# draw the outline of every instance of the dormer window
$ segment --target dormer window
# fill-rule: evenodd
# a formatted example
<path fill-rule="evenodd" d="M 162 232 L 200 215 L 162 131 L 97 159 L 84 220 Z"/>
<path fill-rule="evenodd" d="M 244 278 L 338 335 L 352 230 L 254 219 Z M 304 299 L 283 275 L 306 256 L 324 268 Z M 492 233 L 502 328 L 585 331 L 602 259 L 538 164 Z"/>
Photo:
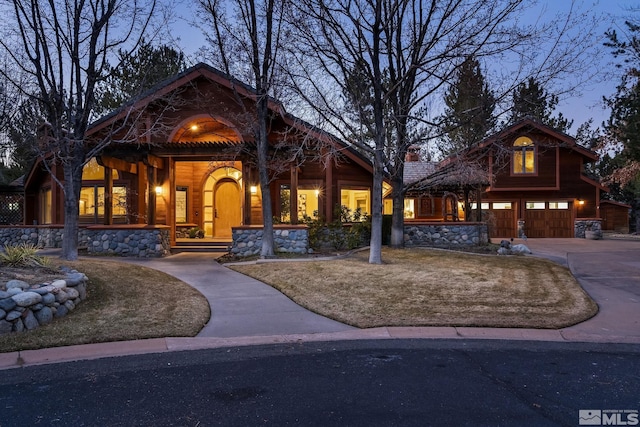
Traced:
<path fill-rule="evenodd" d="M 512 170 L 513 174 L 533 174 L 536 172 L 535 149 L 534 143 L 529 137 L 521 136 L 514 141 L 513 148 L 513 168 Z"/>

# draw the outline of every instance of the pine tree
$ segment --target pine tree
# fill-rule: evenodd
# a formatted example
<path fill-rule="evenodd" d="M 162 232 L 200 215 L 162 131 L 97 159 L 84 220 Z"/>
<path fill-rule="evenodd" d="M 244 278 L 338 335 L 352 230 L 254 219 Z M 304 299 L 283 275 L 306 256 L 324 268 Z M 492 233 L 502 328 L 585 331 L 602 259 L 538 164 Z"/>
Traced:
<path fill-rule="evenodd" d="M 97 103 L 93 113 L 99 115 L 105 114 L 119 107 L 129 100 L 133 99 L 151 88 L 156 84 L 186 69 L 184 54 L 167 45 L 155 46 L 142 39 L 139 49 L 133 54 L 129 54 L 125 51 L 119 49 L 118 56 L 118 66 L 109 66 L 108 77 L 98 85 L 96 92 Z"/>
<path fill-rule="evenodd" d="M 472 56 L 468 56 L 461 65 L 444 99 L 446 107 L 442 120 L 444 124 L 445 142 L 441 148 L 444 153 L 448 154 L 459 151 L 470 146 L 484 138 L 494 127 L 496 123 L 494 112 L 496 100 L 485 79 L 481 69 L 479 61 Z"/>
<path fill-rule="evenodd" d="M 554 128 L 566 133 L 573 123 L 573 120 L 569 120 L 560 113 L 555 117 L 552 116 L 553 112 L 559 101 L 557 95 L 549 94 L 543 87 L 534 77 L 530 77 L 527 81 L 520 84 L 513 92 L 513 104 L 511 112 L 510 122 L 514 123 L 526 117 L 535 119 L 550 127 Z"/>

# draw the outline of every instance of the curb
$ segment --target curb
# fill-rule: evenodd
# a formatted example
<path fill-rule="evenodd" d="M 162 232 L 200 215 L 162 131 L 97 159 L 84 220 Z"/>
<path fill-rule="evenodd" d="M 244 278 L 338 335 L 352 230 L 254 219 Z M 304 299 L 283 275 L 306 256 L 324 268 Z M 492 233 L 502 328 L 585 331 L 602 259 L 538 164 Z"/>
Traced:
<path fill-rule="evenodd" d="M 640 336 L 617 336 L 588 334 L 563 330 L 550 330 L 502 328 L 442 327 L 381 327 L 376 328 L 327 333 L 239 337 L 227 338 L 206 338 L 174 337 L 80 345 L 5 353 L 0 353 L 0 370 L 66 362 L 132 355 L 251 346 L 256 345 L 287 344 L 306 342 L 412 339 L 499 340 L 550 342 L 640 344 Z"/>

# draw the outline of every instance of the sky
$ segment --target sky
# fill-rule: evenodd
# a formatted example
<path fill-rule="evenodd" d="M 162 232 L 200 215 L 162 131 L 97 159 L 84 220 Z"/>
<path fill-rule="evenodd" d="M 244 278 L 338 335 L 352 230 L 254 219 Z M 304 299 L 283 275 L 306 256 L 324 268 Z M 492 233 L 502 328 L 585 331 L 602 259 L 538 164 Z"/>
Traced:
<path fill-rule="evenodd" d="M 570 93 L 561 95 L 556 111 L 561 113 L 569 119 L 574 121 L 571 132 L 575 132 L 578 126 L 592 118 L 595 126 L 600 126 L 609 117 L 609 112 L 603 104 L 602 100 L 603 96 L 612 96 L 620 79 L 620 71 L 613 66 L 614 57 L 601 45 L 605 40 L 604 32 L 610 28 L 616 28 L 619 32 L 623 32 L 624 22 L 630 15 L 629 8 L 633 7 L 640 8 L 640 0 L 576 0 L 575 5 L 579 11 L 586 11 L 594 14 L 599 17 L 600 25 L 594 30 L 599 38 L 593 41 L 593 55 L 597 60 L 595 77 Z M 181 11 L 176 16 L 175 30 L 172 35 L 178 39 L 178 46 L 184 50 L 194 64 L 202 60 L 197 56 L 197 52 L 206 42 L 200 30 L 192 22 L 195 10 L 195 2 L 186 0 L 177 10 Z M 529 21 L 533 22 L 549 20 L 554 20 L 566 13 L 572 4 L 571 0 L 540 0 L 536 7 L 529 9 L 526 15 L 519 17 L 521 21 Z M 562 82 L 555 82 L 558 88 L 566 84 Z M 567 82 L 571 81 L 571 76 L 567 76 Z"/>

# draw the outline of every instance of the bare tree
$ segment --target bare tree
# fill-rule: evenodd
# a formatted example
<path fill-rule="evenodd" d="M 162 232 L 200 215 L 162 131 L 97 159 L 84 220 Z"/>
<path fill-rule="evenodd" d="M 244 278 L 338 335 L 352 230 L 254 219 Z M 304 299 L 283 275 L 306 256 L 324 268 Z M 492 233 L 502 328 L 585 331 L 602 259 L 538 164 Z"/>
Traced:
<path fill-rule="evenodd" d="M 99 141 L 86 142 L 86 136 L 92 111 L 95 105 L 95 86 L 104 78 L 108 59 L 116 54 L 118 48 L 135 49 L 148 27 L 156 8 L 156 1 L 124 0 L 12 0 L 6 10 L 6 23 L 10 22 L 13 32 L 0 39 L 0 46 L 6 50 L 14 67 L 29 77 L 32 84 L 29 88 L 21 87 L 26 95 L 35 97 L 44 116 L 47 138 L 42 140 L 39 149 L 45 166 L 57 161 L 62 165 L 64 180 L 60 182 L 64 195 L 64 224 L 62 257 L 70 260 L 77 259 L 79 202 L 83 165 L 112 141 L 114 133 Z M 124 127 L 116 130 L 130 136 L 130 132 Z M 21 83 L 11 79 L 15 88 Z"/>
<path fill-rule="evenodd" d="M 294 21 L 299 31 L 301 47 L 297 56 L 299 64 L 295 78 L 303 81 L 304 89 L 299 92 L 331 126 L 352 144 L 369 155 L 374 165 L 371 248 L 369 262 L 380 263 L 382 194 L 383 173 L 387 173 L 392 183 L 393 219 L 391 244 L 401 246 L 403 238 L 404 159 L 409 147 L 436 133 L 437 123 L 429 118 L 436 115 L 428 109 L 441 94 L 444 86 L 467 56 L 498 59 L 509 54 L 510 64 L 515 66 L 508 70 L 508 84 L 504 84 L 496 98 L 500 101 L 524 76 L 535 75 L 545 82 L 560 74 L 586 69 L 577 62 L 585 58 L 586 40 L 594 34 L 590 31 L 577 31 L 575 13 L 555 25 L 537 26 L 518 26 L 517 17 L 529 2 L 484 0 L 301 0 L 295 9 Z M 360 104 L 346 101 L 339 95 L 349 91 L 354 69 L 363 81 L 357 86 L 370 88 L 370 97 Z M 346 114 L 346 107 L 361 110 L 354 116 L 368 120 L 353 120 L 354 114 Z M 549 47 L 548 51 L 537 53 L 542 45 Z M 307 65 L 312 58 L 314 66 Z M 327 91 L 327 86 L 333 87 L 333 91 Z"/>
<path fill-rule="evenodd" d="M 243 71 L 236 68 L 241 64 L 249 64 L 247 77 L 254 87 L 254 103 L 249 108 L 236 92 L 237 103 L 243 108 L 243 114 L 255 139 L 257 155 L 257 162 L 262 199 L 262 216 L 264 229 L 260 256 L 269 257 L 274 255 L 272 198 L 270 188 L 270 152 L 269 135 L 271 116 L 270 106 L 274 102 L 270 96 L 276 88 L 277 62 L 284 32 L 284 21 L 281 16 L 289 4 L 289 0 L 236 0 L 232 1 L 214 0 L 200 0 L 200 7 L 205 12 L 203 20 L 211 25 L 213 33 L 209 38 L 222 69 L 231 76 Z"/>

